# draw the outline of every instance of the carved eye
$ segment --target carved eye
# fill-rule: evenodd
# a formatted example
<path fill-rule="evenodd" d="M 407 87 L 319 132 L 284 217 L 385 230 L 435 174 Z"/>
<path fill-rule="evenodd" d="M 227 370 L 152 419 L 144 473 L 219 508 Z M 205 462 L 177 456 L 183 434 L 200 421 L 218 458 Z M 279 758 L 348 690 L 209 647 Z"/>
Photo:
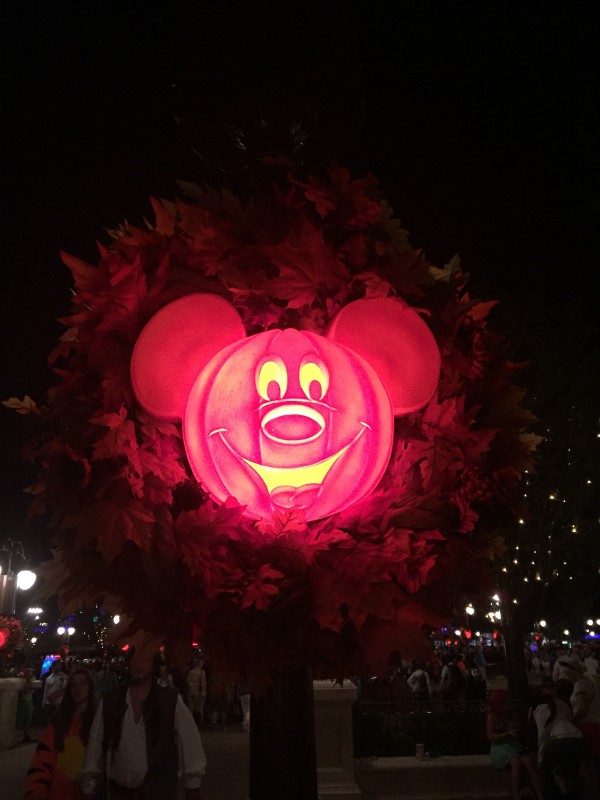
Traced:
<path fill-rule="evenodd" d="M 257 373 L 256 382 L 256 386 L 258 393 L 263 400 L 274 400 L 283 398 L 287 390 L 288 380 L 286 368 L 282 360 L 276 357 L 262 364 Z"/>
<path fill-rule="evenodd" d="M 308 399 L 321 400 L 325 395 L 328 389 L 329 383 L 329 376 L 326 368 L 313 362 L 305 362 L 300 369 L 299 378 L 301 387 Z"/>

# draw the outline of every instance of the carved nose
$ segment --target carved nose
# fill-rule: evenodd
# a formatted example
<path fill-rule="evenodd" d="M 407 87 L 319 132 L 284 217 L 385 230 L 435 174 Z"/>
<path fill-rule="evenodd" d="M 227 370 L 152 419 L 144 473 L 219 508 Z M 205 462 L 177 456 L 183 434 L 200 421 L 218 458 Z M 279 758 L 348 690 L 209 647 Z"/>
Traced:
<path fill-rule="evenodd" d="M 325 421 L 323 415 L 317 410 L 309 406 L 292 404 L 284 404 L 270 408 L 263 418 L 261 425 L 265 436 L 275 442 L 286 444 L 301 444 L 313 441 L 321 435 L 325 428 Z"/>

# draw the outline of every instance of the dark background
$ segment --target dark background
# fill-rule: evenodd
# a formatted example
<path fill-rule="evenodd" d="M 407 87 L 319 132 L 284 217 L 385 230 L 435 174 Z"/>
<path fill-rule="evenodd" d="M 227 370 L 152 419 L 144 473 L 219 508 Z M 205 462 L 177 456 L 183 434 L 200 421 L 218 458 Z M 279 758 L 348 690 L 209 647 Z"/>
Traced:
<path fill-rule="evenodd" d="M 329 156 L 350 167 L 356 176 L 371 169 L 380 179 L 385 196 L 412 235 L 412 241 L 440 266 L 458 252 L 472 278 L 473 292 L 509 305 L 518 297 L 559 306 L 579 297 L 596 313 L 597 221 L 600 212 L 599 101 L 600 7 L 597 2 L 462 2 L 212 3 L 88 0 L 82 4 L 25 2 L 2 6 L 4 119 L 1 324 L 2 346 L 1 397 L 30 395 L 41 401 L 51 379 L 45 361 L 62 329 L 54 320 L 69 311 L 69 273 L 59 260 L 59 249 L 95 261 L 95 240 L 107 241 L 105 230 L 127 219 L 137 225 L 150 214 L 149 195 L 173 197 L 178 179 L 225 183 L 225 174 L 192 153 L 175 121 L 175 113 L 210 117 L 244 101 L 254 84 L 267 77 L 316 103 L 321 121 L 309 165 L 316 169 Z M 0 538 L 20 538 L 34 562 L 44 554 L 46 538 L 42 523 L 25 528 L 26 499 L 20 491 L 31 477 L 18 463 L 21 419 L 0 408 L 1 460 Z M 214 143 L 203 143 L 213 163 Z M 235 187 L 245 183 L 239 176 L 230 180 Z"/>

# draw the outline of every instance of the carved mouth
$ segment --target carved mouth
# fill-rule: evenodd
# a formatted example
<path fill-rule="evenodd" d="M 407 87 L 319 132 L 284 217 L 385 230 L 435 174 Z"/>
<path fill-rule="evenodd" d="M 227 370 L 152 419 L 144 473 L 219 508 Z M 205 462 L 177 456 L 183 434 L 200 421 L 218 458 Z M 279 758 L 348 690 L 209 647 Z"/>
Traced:
<path fill-rule="evenodd" d="M 270 496 L 281 487 L 290 487 L 294 489 L 309 486 L 320 487 L 333 466 L 361 437 L 367 429 L 371 430 L 369 423 L 360 421 L 361 428 L 350 442 L 332 455 L 315 463 L 298 467 L 275 467 L 254 462 L 238 454 L 225 437 L 227 428 L 217 428 L 209 433 L 209 438 L 218 434 L 224 444 L 235 457 L 255 471 L 263 481 Z"/>

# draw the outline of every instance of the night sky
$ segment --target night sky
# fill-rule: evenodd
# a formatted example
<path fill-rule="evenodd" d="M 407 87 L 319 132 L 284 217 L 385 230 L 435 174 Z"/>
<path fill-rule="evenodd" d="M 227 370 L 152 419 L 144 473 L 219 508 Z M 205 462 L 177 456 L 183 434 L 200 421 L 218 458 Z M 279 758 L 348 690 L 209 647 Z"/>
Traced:
<path fill-rule="evenodd" d="M 3 252 L 1 397 L 30 395 L 41 401 L 51 379 L 45 361 L 62 329 L 54 320 L 69 311 L 69 273 L 58 258 L 60 249 L 94 261 L 96 240 L 107 241 L 105 230 L 127 219 L 137 225 L 150 213 L 149 196 L 173 197 L 177 179 L 225 183 L 225 175 L 192 153 L 175 122 L 175 112 L 195 115 L 204 104 L 210 117 L 220 100 L 233 105 L 252 92 L 252 83 L 269 78 L 309 99 L 319 109 L 314 164 L 329 156 L 350 167 L 355 176 L 371 169 L 379 178 L 385 195 L 418 246 L 439 266 L 458 252 L 478 294 L 507 302 L 524 292 L 557 305 L 577 296 L 588 297 L 593 312 L 598 256 L 597 219 L 600 214 L 600 78 L 599 59 L 600 7 L 597 2 L 506 2 L 318 3 L 256 3 L 126 2 L 87 0 L 83 3 L 14 3 L 2 9 L 5 105 L 3 184 L 5 198 Z M 24 527 L 26 500 L 20 491 L 31 477 L 18 463 L 20 419 L 0 408 L 2 492 L 0 537 L 20 538 L 34 561 L 44 553 L 43 526 Z M 189 89 L 178 101 L 171 84 Z M 191 109 L 191 86 L 198 100 Z M 320 81 L 319 68 L 331 79 Z"/>

